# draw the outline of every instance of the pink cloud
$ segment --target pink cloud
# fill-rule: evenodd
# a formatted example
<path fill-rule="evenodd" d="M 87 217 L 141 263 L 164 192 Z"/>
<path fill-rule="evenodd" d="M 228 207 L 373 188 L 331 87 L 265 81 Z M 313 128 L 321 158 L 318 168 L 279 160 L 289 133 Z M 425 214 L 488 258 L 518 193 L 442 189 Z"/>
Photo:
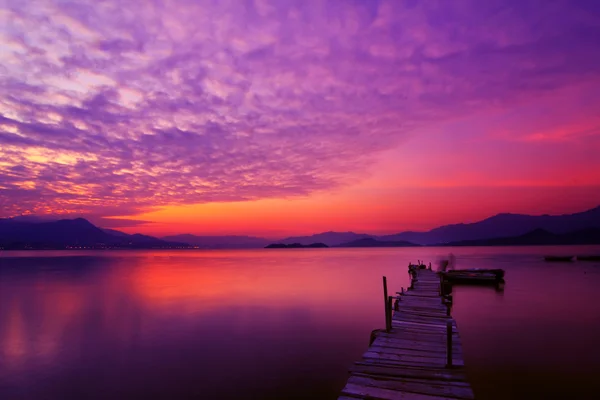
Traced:
<path fill-rule="evenodd" d="M 600 55 L 596 50 L 600 30 L 591 15 L 598 15 L 598 6 L 558 1 L 548 8 L 535 1 L 491 3 L 468 1 L 432 3 L 383 1 L 282 2 L 237 3 L 182 1 L 92 1 L 62 2 L 47 0 L 33 8 L 15 0 L 2 6 L 8 23 L 1 27 L 0 51 L 12 60 L 0 67 L 3 96 L 0 100 L 0 201 L 2 216 L 23 212 L 72 212 L 126 216 L 161 205 L 298 196 L 345 186 L 369 175 L 369 168 L 385 150 L 401 146 L 407 137 L 456 119 L 496 109 L 509 110 L 516 104 L 529 104 L 550 93 L 599 79 Z M 521 139 L 552 132 L 523 131 Z"/>

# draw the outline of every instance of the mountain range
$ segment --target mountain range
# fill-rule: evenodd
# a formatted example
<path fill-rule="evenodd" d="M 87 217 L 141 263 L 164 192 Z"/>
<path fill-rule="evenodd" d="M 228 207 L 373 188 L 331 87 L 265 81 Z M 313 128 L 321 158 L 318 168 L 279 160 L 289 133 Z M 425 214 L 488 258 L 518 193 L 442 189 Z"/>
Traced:
<path fill-rule="evenodd" d="M 309 236 L 293 237 L 284 239 L 277 242 L 286 244 L 293 243 L 309 244 L 315 242 L 321 242 L 331 246 L 339 246 L 346 243 L 368 239 L 373 239 L 379 242 L 407 242 L 414 245 L 440 245 L 469 240 L 480 240 L 518 236 L 538 229 L 542 229 L 551 233 L 559 234 L 580 231 L 587 228 L 600 228 L 600 206 L 580 213 L 560 215 L 546 215 L 536 216 L 521 214 L 502 213 L 477 222 L 446 225 L 423 232 L 408 231 L 395 234 L 378 236 L 351 232 L 327 232 Z"/>
<path fill-rule="evenodd" d="M 478 240 L 521 235 L 539 229 L 558 234 L 571 232 L 589 228 L 600 228 L 600 206 L 590 210 L 573 214 L 559 215 L 547 215 L 535 216 L 519 214 L 502 213 L 475 223 L 445 225 L 426 232 L 407 232 L 379 237 L 380 240 L 404 240 L 424 245 L 442 244 L 452 242 L 467 240 Z"/>
<path fill-rule="evenodd" d="M 166 248 L 189 247 L 186 243 L 170 242 L 150 236 L 139 234 L 130 235 L 119 231 L 104 229 L 97 227 L 85 219 L 81 218 L 52 221 L 34 219 L 9 218 L 0 220 L 0 248 L 9 249 L 54 249 L 77 248 Z"/>
<path fill-rule="evenodd" d="M 600 229 L 600 206 L 590 210 L 573 214 L 536 216 L 504 213 L 473 223 L 463 223 L 442 226 L 425 232 L 408 231 L 390 235 L 371 235 L 363 233 L 345 232 L 325 232 L 308 236 L 290 237 L 275 241 L 253 236 L 203 236 L 187 234 L 170 236 L 159 238 L 138 234 L 129 234 L 116 230 L 99 228 L 83 218 L 56 220 L 50 220 L 46 217 L 20 217 L 0 219 L 0 248 L 8 249 L 29 248 L 60 248 L 83 247 L 106 248 L 179 248 L 183 247 L 206 248 L 263 248 L 272 243 L 309 245 L 315 243 L 322 243 L 331 247 L 387 247 L 429 245 L 462 245 L 529 244 L 559 244 L 595 242 L 596 229 Z"/>
<path fill-rule="evenodd" d="M 507 237 L 501 237 L 489 239 L 471 240 L 467 240 L 447 243 L 446 246 L 505 246 L 550 245 L 583 245 L 600 244 L 600 228 L 587 228 L 580 230 L 556 234 L 543 229 L 536 229 L 522 235 Z"/>

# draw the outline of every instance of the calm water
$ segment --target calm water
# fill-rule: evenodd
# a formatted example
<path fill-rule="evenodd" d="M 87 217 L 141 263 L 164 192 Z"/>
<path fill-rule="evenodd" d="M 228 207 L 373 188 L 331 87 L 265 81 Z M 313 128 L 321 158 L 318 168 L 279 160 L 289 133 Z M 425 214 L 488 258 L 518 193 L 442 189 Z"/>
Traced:
<path fill-rule="evenodd" d="M 0 399 L 200 398 L 205 399 L 335 399 L 347 377 L 347 367 L 367 349 L 370 331 L 384 326 L 381 276 L 386 274 L 392 291 L 408 286 L 407 263 L 419 259 L 434 261 L 449 248 L 422 248 L 414 249 L 324 249 L 219 251 L 45 252 L 0 254 Z M 600 248 L 529 248 L 452 248 L 459 268 L 476 267 L 505 268 L 507 284 L 503 293 L 476 287 L 456 287 L 454 313 L 461 331 L 468 373 L 478 399 L 535 398 L 595 398 L 600 389 L 600 301 L 600 263 L 549 264 L 540 260 L 543 254 L 600 254 Z"/>

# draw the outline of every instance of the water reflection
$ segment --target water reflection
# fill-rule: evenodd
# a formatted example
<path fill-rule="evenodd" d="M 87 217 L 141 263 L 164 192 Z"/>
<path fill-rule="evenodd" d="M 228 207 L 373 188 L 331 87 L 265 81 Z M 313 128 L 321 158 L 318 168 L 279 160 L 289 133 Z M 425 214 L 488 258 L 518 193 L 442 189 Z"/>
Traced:
<path fill-rule="evenodd" d="M 382 327 L 381 276 L 386 274 L 391 290 L 409 286 L 406 266 L 410 260 L 431 259 L 446 253 L 447 249 L 421 248 L 417 249 L 348 249 L 248 251 L 153 252 L 135 251 L 84 253 L 37 252 L 14 257 L 0 256 L 0 398 L 47 399 L 83 398 L 94 399 L 117 398 L 335 398 L 345 381 L 347 367 L 365 351 L 371 330 Z M 594 379 L 586 380 L 587 375 L 600 372 L 600 349 L 593 344 L 600 333 L 600 308 L 594 299 L 600 279 L 600 265 L 592 263 L 549 266 L 540 261 L 542 249 L 454 249 L 458 268 L 506 268 L 506 287 L 497 293 L 493 288 L 457 287 L 454 291 L 454 314 L 461 328 L 468 371 L 478 398 L 528 398 L 555 393 L 565 394 L 568 387 L 578 384 L 570 393 L 581 399 L 586 390 L 600 389 Z M 543 382 L 550 378 L 554 383 L 550 390 Z"/>
<path fill-rule="evenodd" d="M 240 393 L 263 398 L 333 398 L 343 383 L 346 366 L 362 351 L 377 317 L 370 315 L 373 303 L 356 301 L 353 310 L 348 307 L 365 286 L 359 270 L 364 271 L 366 256 L 329 253 L 325 259 L 319 254 L 304 252 L 267 253 L 251 252 L 165 253 L 119 252 L 81 257 L 45 257 L 0 259 L 0 349 L 2 356 L 0 379 L 2 394 L 20 398 L 102 398 L 113 397 L 194 398 L 239 398 Z M 377 257 L 389 259 L 373 271 L 371 289 L 377 291 L 381 272 L 394 268 L 394 259 L 384 254 Z M 364 330 L 353 326 L 357 317 L 368 326 Z M 349 267 L 346 263 L 357 256 L 362 262 Z"/>
<path fill-rule="evenodd" d="M 481 258 L 479 262 L 496 263 L 504 262 L 507 270 L 505 290 L 503 294 L 494 295 L 482 288 L 472 287 L 455 287 L 455 305 L 453 313 L 459 323 L 468 370 L 475 392 L 484 394 L 488 399 L 527 398 L 595 398 L 592 394 L 600 388 L 599 382 L 591 376 L 600 372 L 599 351 L 593 344 L 600 335 L 600 305 L 596 300 L 600 274 L 590 279 L 588 272 L 595 269 L 600 273 L 600 265 L 593 266 L 581 263 L 562 265 L 544 263 L 535 255 L 525 254 L 514 263 L 509 256 L 502 257 L 491 255 Z"/>

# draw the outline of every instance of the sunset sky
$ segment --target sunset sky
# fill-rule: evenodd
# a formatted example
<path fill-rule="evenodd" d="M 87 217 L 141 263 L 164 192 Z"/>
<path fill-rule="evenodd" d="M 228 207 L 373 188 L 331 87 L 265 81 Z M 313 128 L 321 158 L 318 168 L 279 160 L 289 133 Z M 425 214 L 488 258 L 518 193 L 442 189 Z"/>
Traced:
<path fill-rule="evenodd" d="M 24 214 L 82 216 L 101 226 L 156 235 L 180 233 L 213 234 L 247 234 L 273 237 L 331 230 L 382 233 L 429 229 L 445 223 L 470 222 L 501 212 L 551 214 L 581 211 L 600 205 L 600 1 L 506 0 L 379 0 L 119 0 L 0 0 L 0 218 Z"/>

